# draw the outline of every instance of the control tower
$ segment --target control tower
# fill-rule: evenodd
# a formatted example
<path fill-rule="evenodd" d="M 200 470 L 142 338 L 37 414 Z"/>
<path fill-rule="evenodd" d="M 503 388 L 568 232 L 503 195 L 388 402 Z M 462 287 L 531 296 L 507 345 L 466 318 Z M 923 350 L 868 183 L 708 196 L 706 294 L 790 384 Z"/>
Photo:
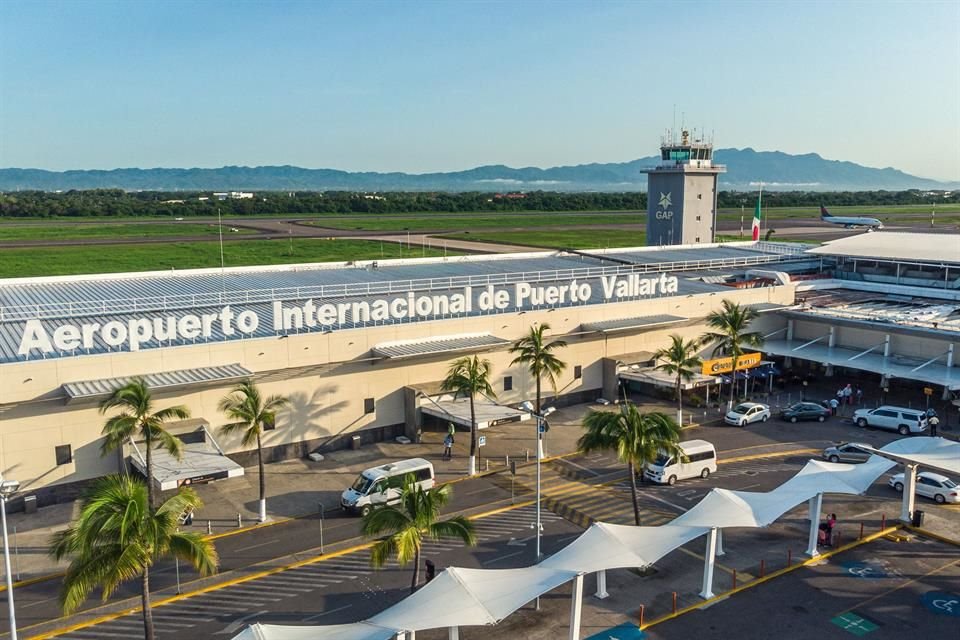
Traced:
<path fill-rule="evenodd" d="M 661 141 L 661 160 L 658 166 L 644 171 L 648 176 L 648 203 L 647 244 L 651 246 L 708 243 L 714 242 L 715 231 L 718 175 L 726 171 L 726 166 L 713 164 L 712 159 L 713 147 L 712 143 L 691 136 L 689 131 L 681 130 L 680 141 L 676 140 L 672 130 Z"/>

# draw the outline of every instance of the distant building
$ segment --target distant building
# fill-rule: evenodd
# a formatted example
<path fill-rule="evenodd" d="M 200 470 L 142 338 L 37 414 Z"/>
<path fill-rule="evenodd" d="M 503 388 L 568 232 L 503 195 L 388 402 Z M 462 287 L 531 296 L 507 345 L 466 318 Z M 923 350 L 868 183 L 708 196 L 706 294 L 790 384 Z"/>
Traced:
<path fill-rule="evenodd" d="M 683 129 L 679 143 L 674 139 L 672 131 L 664 138 L 661 145 L 661 163 L 656 167 L 645 171 L 648 175 L 648 199 L 647 244 L 653 246 L 713 243 L 716 227 L 716 210 L 718 175 L 726 171 L 725 166 L 712 164 L 712 143 L 692 138 L 689 131 Z"/>
<path fill-rule="evenodd" d="M 248 192 L 230 191 L 232 192 L 214 192 L 213 195 L 215 197 L 219 200 L 234 199 L 251 199 L 254 197 L 254 193 Z"/>

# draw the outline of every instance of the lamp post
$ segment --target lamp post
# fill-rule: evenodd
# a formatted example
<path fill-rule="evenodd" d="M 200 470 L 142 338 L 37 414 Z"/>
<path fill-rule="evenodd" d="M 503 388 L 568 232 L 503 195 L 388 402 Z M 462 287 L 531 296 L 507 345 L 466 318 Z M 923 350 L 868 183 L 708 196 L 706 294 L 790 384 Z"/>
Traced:
<path fill-rule="evenodd" d="M 542 531 L 541 516 L 541 460 L 543 456 L 542 444 L 543 433 L 546 422 L 545 417 L 556 411 L 555 407 L 544 408 L 540 414 L 536 413 L 532 405 L 529 401 L 522 402 L 520 407 L 532 414 L 535 418 L 537 430 L 536 481 L 536 521 L 535 525 L 536 537 L 535 558 L 538 563 L 541 558 L 541 535 Z"/>
<path fill-rule="evenodd" d="M 9 612 L 10 636 L 11 640 L 17 640 L 17 629 L 16 625 L 14 599 L 9 547 L 6 518 L 6 502 L 13 494 L 17 492 L 20 486 L 20 481 L 4 480 L 0 480 L 0 518 L 2 518 L 2 532 L 4 552 L 4 563 L 5 567 L 7 596 Z"/>

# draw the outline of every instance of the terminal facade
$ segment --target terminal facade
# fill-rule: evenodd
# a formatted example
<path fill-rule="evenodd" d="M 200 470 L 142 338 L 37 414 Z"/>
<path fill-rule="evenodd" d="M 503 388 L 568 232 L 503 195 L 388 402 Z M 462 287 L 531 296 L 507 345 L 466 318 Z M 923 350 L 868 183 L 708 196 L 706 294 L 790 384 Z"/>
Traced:
<path fill-rule="evenodd" d="M 927 259 L 920 283 L 878 284 L 863 279 L 863 269 L 888 270 L 876 260 L 860 259 L 860 280 L 851 277 L 843 257 L 800 244 L 750 242 L 570 253 L 547 252 L 513 255 L 11 280 L 0 281 L 0 468 L 43 504 L 69 498 L 88 480 L 119 470 L 127 462 L 141 468 L 136 442 L 118 455 L 101 455 L 101 432 L 106 418 L 97 407 L 111 391 L 134 377 L 143 377 L 153 389 L 156 408 L 183 403 L 192 419 L 169 425 L 199 457 L 187 470 L 167 460 L 155 480 L 164 490 L 185 482 L 230 477 L 256 454 L 217 430 L 226 420 L 216 406 L 238 381 L 252 378 L 266 394 L 282 394 L 292 401 L 263 440 L 268 461 L 403 436 L 413 439 L 434 421 L 469 427 L 469 409 L 439 387 L 453 359 L 476 353 L 491 361 L 496 398 L 481 399 L 480 426 L 530 419 L 517 405 L 533 396 L 534 382 L 523 367 L 511 365 L 510 345 L 538 324 L 550 324 L 550 336 L 569 343 L 558 355 L 568 364 L 551 404 L 617 398 L 621 381 L 651 372 L 651 355 L 675 333 L 691 338 L 704 333 L 706 316 L 728 300 L 760 310 L 757 329 L 768 336 L 767 358 L 809 360 L 815 367 L 889 368 L 891 379 L 911 379 L 935 386 L 940 394 L 960 388 L 952 353 L 960 328 L 955 310 L 960 308 L 960 264 Z M 851 296 L 860 302 L 888 303 L 890 290 L 915 300 L 912 309 L 930 305 L 949 316 L 934 325 L 929 312 L 921 318 L 862 319 L 834 303 Z"/>

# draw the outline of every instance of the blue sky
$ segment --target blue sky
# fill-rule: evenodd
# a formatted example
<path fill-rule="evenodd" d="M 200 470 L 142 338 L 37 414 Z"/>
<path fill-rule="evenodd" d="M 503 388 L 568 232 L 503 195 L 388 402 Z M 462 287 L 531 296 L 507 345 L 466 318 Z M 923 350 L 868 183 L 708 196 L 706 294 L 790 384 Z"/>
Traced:
<path fill-rule="evenodd" d="M 954 2 L 349 2 L 58 2 L 3 0 L 0 4 L 0 166 L 66 169 L 287 164 L 353 170 L 425 172 L 457 170 L 485 164 L 548 166 L 629 160 L 656 153 L 662 131 L 683 114 L 687 124 L 712 132 L 717 146 L 809 153 L 946 180 L 960 180 L 960 3 Z"/>

